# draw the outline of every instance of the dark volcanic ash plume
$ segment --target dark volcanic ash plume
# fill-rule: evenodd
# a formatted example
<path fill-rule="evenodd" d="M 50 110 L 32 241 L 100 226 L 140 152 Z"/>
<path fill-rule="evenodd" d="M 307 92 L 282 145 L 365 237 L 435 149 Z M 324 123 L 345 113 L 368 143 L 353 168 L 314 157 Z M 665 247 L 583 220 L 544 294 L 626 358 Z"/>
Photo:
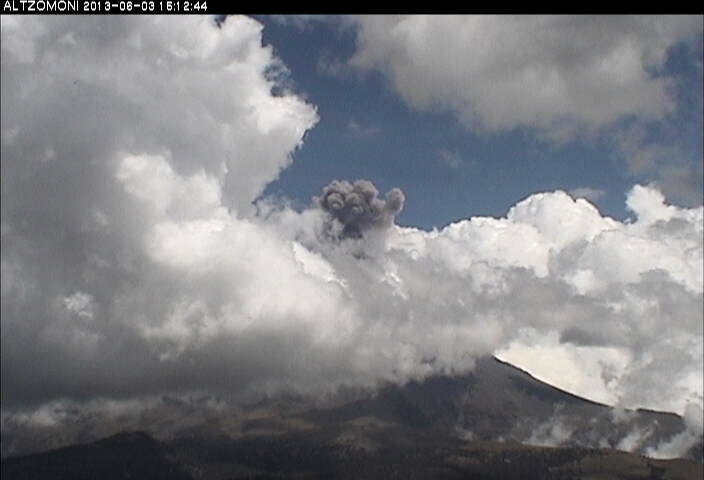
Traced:
<path fill-rule="evenodd" d="M 353 183 L 343 180 L 334 180 L 324 188 L 320 197 L 315 197 L 314 202 L 331 217 L 330 232 L 333 236 L 359 238 L 366 231 L 373 228 L 387 228 L 393 224 L 395 216 L 402 210 L 405 198 L 403 193 L 399 188 L 394 188 L 387 192 L 384 200 L 378 197 L 379 191 L 369 180 L 358 180 Z"/>

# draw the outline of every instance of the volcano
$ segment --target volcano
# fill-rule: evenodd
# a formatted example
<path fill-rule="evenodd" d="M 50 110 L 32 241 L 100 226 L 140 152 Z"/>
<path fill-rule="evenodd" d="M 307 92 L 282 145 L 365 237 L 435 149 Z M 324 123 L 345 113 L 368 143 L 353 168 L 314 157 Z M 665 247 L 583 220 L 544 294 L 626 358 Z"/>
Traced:
<path fill-rule="evenodd" d="M 617 409 L 581 398 L 537 380 L 527 372 L 494 358 L 479 359 L 473 371 L 461 376 L 435 376 L 401 385 L 388 384 L 372 392 L 347 391 L 325 400 L 295 396 L 264 398 L 245 406 L 214 411 L 164 396 L 162 403 L 133 418 L 102 424 L 94 418 L 80 417 L 54 434 L 17 430 L 3 432 L 3 450 L 8 453 L 2 462 L 2 479 L 115 478 L 235 479 L 254 478 L 480 478 L 484 479 L 579 478 L 702 478 L 702 438 L 677 459 L 659 460 L 645 456 L 687 429 L 682 418 L 672 413 Z M 56 445 L 57 438 L 65 444 L 59 448 L 38 451 Z"/>

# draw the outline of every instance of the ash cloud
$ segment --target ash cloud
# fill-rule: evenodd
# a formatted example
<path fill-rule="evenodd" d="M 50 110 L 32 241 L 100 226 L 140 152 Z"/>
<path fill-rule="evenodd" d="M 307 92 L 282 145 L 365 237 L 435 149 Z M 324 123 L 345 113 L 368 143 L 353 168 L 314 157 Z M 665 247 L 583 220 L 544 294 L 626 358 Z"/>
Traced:
<path fill-rule="evenodd" d="M 386 193 L 384 199 L 380 198 L 378 189 L 369 180 L 358 180 L 352 183 L 344 180 L 335 180 L 323 188 L 322 194 L 314 199 L 314 204 L 323 210 L 329 217 L 328 230 L 333 236 L 342 238 L 347 237 L 358 238 L 371 229 L 383 229 L 391 227 L 394 223 L 395 216 L 402 210 L 405 199 L 403 192 L 398 188 L 394 188 Z"/>

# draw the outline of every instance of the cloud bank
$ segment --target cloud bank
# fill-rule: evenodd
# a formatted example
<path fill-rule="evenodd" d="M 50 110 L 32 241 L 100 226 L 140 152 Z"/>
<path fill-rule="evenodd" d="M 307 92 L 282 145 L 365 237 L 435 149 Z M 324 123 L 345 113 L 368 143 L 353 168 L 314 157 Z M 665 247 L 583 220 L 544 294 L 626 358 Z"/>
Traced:
<path fill-rule="evenodd" d="M 674 109 L 672 93 L 673 79 L 660 74 L 670 48 L 678 42 L 692 40 L 702 29 L 702 17 L 666 16 L 440 16 L 398 15 L 357 17 L 343 19 L 357 28 L 357 50 L 349 62 L 354 68 L 379 70 L 410 105 L 423 110 L 440 110 L 452 112 L 467 128 L 493 132 L 527 126 L 552 137 L 575 133 L 580 128 L 599 129 L 630 116 L 646 119 L 661 119 Z"/>
<path fill-rule="evenodd" d="M 431 232 L 394 225 L 393 218 L 403 205 L 403 195 L 394 189 L 381 201 L 371 182 L 333 183 L 307 210 L 295 211 L 270 199 L 251 204 L 291 160 L 290 156 L 317 120 L 316 109 L 290 92 L 271 93 L 285 69 L 261 41 L 261 25 L 248 18 L 230 17 L 218 28 L 204 17 L 2 17 L 2 405 L 4 418 L 58 401 L 126 400 L 163 394 L 205 391 L 224 397 L 284 390 L 312 393 L 330 391 L 342 384 L 367 385 L 469 370 L 477 356 L 494 353 L 529 335 L 554 335 L 563 344 L 618 351 L 607 386 L 619 403 L 682 410 L 688 401 L 702 404 L 702 208 L 675 208 L 652 186 L 634 186 L 627 198 L 635 219 L 623 223 L 601 215 L 590 203 L 559 191 L 534 194 L 518 203 L 502 218 L 470 218 Z M 350 233 L 331 241 L 328 230 L 331 217 Z M 655 115 L 667 106 L 656 103 L 645 109 Z M 609 118 L 613 114 L 596 111 L 593 118 Z"/>

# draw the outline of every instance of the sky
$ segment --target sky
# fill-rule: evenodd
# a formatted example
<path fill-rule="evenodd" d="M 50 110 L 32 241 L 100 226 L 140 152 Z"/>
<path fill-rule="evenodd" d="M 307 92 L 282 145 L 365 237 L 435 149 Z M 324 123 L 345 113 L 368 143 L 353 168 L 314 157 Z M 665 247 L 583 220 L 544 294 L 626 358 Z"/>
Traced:
<path fill-rule="evenodd" d="M 292 391 L 316 394 L 347 385 L 366 387 L 471 370 L 477 357 L 496 354 L 563 388 L 595 400 L 628 408 L 644 407 L 701 416 L 703 400 L 702 16 L 592 17 L 504 16 L 252 17 L 26 17 L 2 15 L 2 426 L 61 423 L 67 405 L 105 405 L 204 391 L 233 401 L 246 396 Z"/>
<path fill-rule="evenodd" d="M 292 87 L 314 103 L 323 119 L 306 137 L 306 147 L 295 153 L 295 162 L 267 187 L 267 192 L 285 195 L 305 203 L 328 178 L 372 178 L 384 188 L 401 187 L 410 197 L 398 223 L 429 229 L 475 215 L 503 217 L 511 206 L 533 193 L 563 189 L 588 198 L 605 214 L 622 220 L 633 216 L 625 207 L 625 196 L 634 183 L 658 182 L 669 200 L 692 207 L 702 203 L 702 51 L 701 20 L 685 19 L 638 21 L 632 18 L 551 18 L 547 17 L 492 20 L 433 17 L 425 20 L 379 17 L 366 20 L 262 16 L 264 39 L 291 70 Z"/>

